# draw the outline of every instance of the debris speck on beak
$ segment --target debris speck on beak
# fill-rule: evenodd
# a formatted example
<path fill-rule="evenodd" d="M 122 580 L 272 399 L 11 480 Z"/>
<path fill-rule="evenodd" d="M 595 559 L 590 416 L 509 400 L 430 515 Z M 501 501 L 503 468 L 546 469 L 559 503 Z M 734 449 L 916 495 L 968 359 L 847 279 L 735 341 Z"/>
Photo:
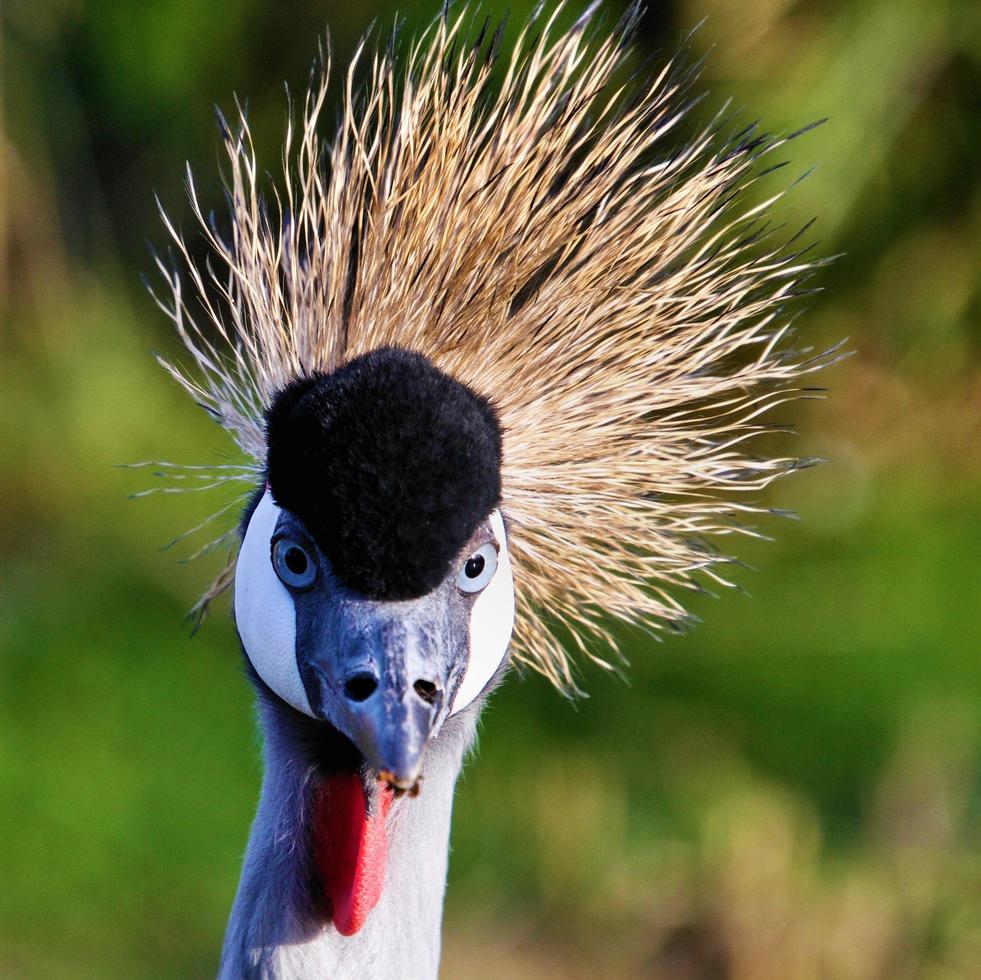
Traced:
<path fill-rule="evenodd" d="M 395 774 L 389 770 L 380 770 L 378 773 L 379 780 L 390 786 L 396 799 L 406 795 L 413 799 L 418 796 L 421 789 L 422 776 L 410 780 L 400 779 Z"/>

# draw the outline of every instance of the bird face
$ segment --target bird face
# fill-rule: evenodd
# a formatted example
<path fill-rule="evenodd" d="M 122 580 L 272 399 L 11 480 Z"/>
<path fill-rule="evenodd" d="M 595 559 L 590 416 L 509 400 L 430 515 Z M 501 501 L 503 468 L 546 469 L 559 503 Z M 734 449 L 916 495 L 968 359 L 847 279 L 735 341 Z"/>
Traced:
<path fill-rule="evenodd" d="M 372 768 L 397 787 L 407 789 L 415 784 L 426 744 L 446 718 L 466 707 L 486 688 L 505 660 L 514 617 L 513 584 L 503 519 L 496 509 L 478 526 L 443 581 L 428 594 L 412 599 L 389 601 L 368 599 L 345 586 L 298 516 L 278 506 L 267 489 L 252 514 L 242 544 L 236 573 L 235 600 L 236 623 L 245 651 L 260 677 L 281 699 L 310 717 L 330 722 L 358 748 Z"/>
<path fill-rule="evenodd" d="M 268 483 L 245 525 L 236 572 L 234 608 L 240 640 L 259 677 L 280 698 L 305 715 L 332 725 L 352 742 L 373 770 L 399 790 L 415 787 L 427 743 L 450 715 L 463 709 L 486 689 L 505 661 L 514 618 L 514 593 L 505 526 L 500 510 L 500 434 L 490 405 L 416 355 L 385 349 L 358 359 L 336 373 L 301 379 L 279 395 L 267 419 Z"/>

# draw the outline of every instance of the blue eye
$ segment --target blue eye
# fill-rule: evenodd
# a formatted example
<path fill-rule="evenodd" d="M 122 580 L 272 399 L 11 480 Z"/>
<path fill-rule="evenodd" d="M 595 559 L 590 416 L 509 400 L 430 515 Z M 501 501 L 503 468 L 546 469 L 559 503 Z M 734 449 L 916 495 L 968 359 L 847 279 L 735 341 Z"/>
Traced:
<path fill-rule="evenodd" d="M 488 585 L 496 572 L 498 561 L 498 553 L 494 545 L 489 543 L 482 546 L 465 560 L 458 573 L 457 586 L 460 590 L 466 593 L 475 593 L 480 591 Z"/>
<path fill-rule="evenodd" d="M 273 542 L 272 553 L 272 561 L 276 572 L 281 581 L 290 589 L 301 591 L 308 589 L 314 584 L 317 576 L 317 569 L 312 557 L 304 547 L 290 538 L 280 538 Z"/>

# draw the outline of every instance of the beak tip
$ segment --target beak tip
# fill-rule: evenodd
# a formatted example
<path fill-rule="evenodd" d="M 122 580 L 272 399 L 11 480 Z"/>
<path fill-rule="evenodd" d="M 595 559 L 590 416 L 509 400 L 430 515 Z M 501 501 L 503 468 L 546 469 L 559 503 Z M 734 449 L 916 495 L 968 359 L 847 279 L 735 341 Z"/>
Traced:
<path fill-rule="evenodd" d="M 415 773 L 408 776 L 402 776 L 390 770 L 383 769 L 378 771 L 378 779 L 392 789 L 398 796 L 405 795 L 416 797 L 419 793 L 421 786 L 421 777 Z"/>

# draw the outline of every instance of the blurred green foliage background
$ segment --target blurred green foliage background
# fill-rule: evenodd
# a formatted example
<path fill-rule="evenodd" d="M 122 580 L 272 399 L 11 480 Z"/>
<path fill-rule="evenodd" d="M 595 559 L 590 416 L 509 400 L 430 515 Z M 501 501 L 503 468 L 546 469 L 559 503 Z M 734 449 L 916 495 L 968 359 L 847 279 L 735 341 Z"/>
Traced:
<path fill-rule="evenodd" d="M 707 53 L 705 115 L 729 98 L 771 129 L 788 131 L 824 115 L 832 121 L 792 145 L 795 173 L 817 166 L 778 208 L 791 228 L 813 217 L 824 254 L 843 252 L 800 325 L 817 345 L 848 337 L 856 356 L 826 373 L 831 398 L 798 409 L 795 451 L 831 461 L 775 489 L 771 502 L 803 517 L 767 528 L 778 540 L 740 548 L 757 570 L 740 578 L 756 598 L 733 594 L 697 605 L 705 626 L 659 645 L 628 637 L 629 683 L 586 669 L 587 700 L 571 706 L 537 678 L 511 679 L 486 714 L 478 755 L 460 782 L 447 910 L 446 977 L 651 977 L 678 980 L 883 980 L 981 977 L 981 322 L 981 16 L 974 0 L 675 0 L 653 3 L 642 24 L 641 46 L 670 53 L 696 22 L 695 53 Z M 231 445 L 154 364 L 150 351 L 179 352 L 138 280 L 152 265 L 143 241 L 164 242 L 152 192 L 184 223 L 183 161 L 193 163 L 203 200 L 222 205 L 212 107 L 247 98 L 264 160 L 274 170 L 284 115 L 283 81 L 300 89 L 326 24 L 341 64 L 372 19 L 390 25 L 395 5 L 246 0 L 3 0 L 0 140 L 0 978 L 157 978 L 213 975 L 259 783 L 258 754 L 249 696 L 231 624 L 222 610 L 192 640 L 180 620 L 214 570 L 206 559 L 183 568 L 161 545 L 209 512 L 210 502 L 186 495 L 127 502 L 146 475 L 116 467 L 131 460 L 220 461 Z M 428 22 L 435 4 L 401 3 L 409 28 Z M 514 2 L 512 24 L 530 7 Z"/>

